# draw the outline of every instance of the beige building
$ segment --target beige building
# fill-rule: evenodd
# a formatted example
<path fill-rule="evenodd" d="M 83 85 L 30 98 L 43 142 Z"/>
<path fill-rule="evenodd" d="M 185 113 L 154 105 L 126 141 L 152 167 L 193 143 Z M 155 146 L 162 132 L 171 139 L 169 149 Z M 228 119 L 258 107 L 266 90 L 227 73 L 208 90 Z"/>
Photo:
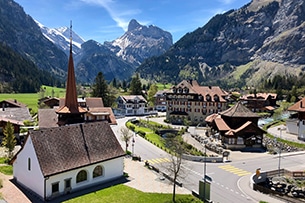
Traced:
<path fill-rule="evenodd" d="M 227 102 L 225 98 L 228 94 L 227 92 L 223 91 L 220 87 L 216 86 L 201 86 L 195 81 L 190 81 L 184 80 L 172 88 L 171 91 L 166 94 L 167 110 L 166 115 L 166 119 L 170 122 L 174 124 L 185 124 L 186 122 L 191 125 L 195 125 L 200 124 L 205 125 L 205 118 L 209 115 L 223 111 L 227 109 Z"/>

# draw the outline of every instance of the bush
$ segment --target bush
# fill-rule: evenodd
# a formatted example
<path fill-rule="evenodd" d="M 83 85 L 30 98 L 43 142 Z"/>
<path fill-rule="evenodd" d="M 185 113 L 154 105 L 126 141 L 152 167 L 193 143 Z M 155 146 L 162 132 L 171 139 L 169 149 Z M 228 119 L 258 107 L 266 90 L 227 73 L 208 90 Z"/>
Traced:
<path fill-rule="evenodd" d="M 141 137 L 145 137 L 146 133 L 140 130 L 140 131 L 137 132 L 137 135 L 138 133 Z"/>
<path fill-rule="evenodd" d="M 135 126 L 134 125 L 130 125 L 128 126 L 131 131 L 134 131 L 135 130 Z"/>

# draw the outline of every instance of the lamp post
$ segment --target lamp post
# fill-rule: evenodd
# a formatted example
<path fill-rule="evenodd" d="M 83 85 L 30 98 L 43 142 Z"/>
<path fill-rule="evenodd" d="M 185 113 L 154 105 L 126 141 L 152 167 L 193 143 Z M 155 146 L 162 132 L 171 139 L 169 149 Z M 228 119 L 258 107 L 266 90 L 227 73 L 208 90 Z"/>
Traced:
<path fill-rule="evenodd" d="M 206 143 L 204 146 L 205 149 L 204 150 L 205 155 L 204 153 L 205 156 L 204 157 L 204 192 L 203 201 L 206 202 L 206 155 L 207 157 L 206 150 Z"/>
<path fill-rule="evenodd" d="M 132 141 L 132 155 L 134 155 L 134 148 L 135 140 L 133 136 Z"/>
<path fill-rule="evenodd" d="M 280 176 L 280 171 L 281 157 L 281 144 L 279 140 L 278 139 L 279 149 L 279 155 L 278 159 L 279 157 L 278 168 L 278 176 Z M 282 130 L 282 128 L 278 128 L 278 129 L 280 132 L 279 138 L 281 139 L 282 133 L 283 128 Z"/>

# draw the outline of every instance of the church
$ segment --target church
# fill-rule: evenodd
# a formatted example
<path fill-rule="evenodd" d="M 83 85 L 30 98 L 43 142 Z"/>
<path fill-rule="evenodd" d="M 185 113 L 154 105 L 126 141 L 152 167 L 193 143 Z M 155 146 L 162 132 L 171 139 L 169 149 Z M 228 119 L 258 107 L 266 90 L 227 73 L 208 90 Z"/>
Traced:
<path fill-rule="evenodd" d="M 77 100 L 76 87 L 72 54 L 72 37 L 70 40 L 70 54 L 69 58 L 66 96 L 64 100 L 64 104 L 59 106 L 54 112 L 58 115 L 49 121 L 56 124 L 53 126 L 33 131 L 29 131 L 23 146 L 10 162 L 13 164 L 13 176 L 15 181 L 20 185 L 33 192 L 43 200 L 48 200 L 64 194 L 80 190 L 117 179 L 123 176 L 125 153 L 112 130 L 110 126 L 110 122 L 106 120 L 102 121 L 86 122 L 86 115 L 90 111 L 90 107 L 82 108 Z M 97 112 L 96 116 L 104 116 Z"/>

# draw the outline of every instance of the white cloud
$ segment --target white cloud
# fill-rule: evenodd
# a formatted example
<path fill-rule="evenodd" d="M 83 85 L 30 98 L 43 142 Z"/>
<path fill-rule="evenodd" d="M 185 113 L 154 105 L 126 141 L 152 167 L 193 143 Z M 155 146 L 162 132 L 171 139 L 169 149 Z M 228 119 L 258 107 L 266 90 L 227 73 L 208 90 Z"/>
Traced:
<path fill-rule="evenodd" d="M 133 15 L 137 14 L 141 12 L 139 9 L 132 9 L 126 8 L 120 1 L 120 4 L 117 4 L 116 1 L 110 0 L 80 0 L 83 2 L 87 4 L 96 5 L 102 7 L 108 12 L 112 19 L 116 22 L 117 26 L 121 28 L 125 31 L 127 31 L 129 22 Z"/>

